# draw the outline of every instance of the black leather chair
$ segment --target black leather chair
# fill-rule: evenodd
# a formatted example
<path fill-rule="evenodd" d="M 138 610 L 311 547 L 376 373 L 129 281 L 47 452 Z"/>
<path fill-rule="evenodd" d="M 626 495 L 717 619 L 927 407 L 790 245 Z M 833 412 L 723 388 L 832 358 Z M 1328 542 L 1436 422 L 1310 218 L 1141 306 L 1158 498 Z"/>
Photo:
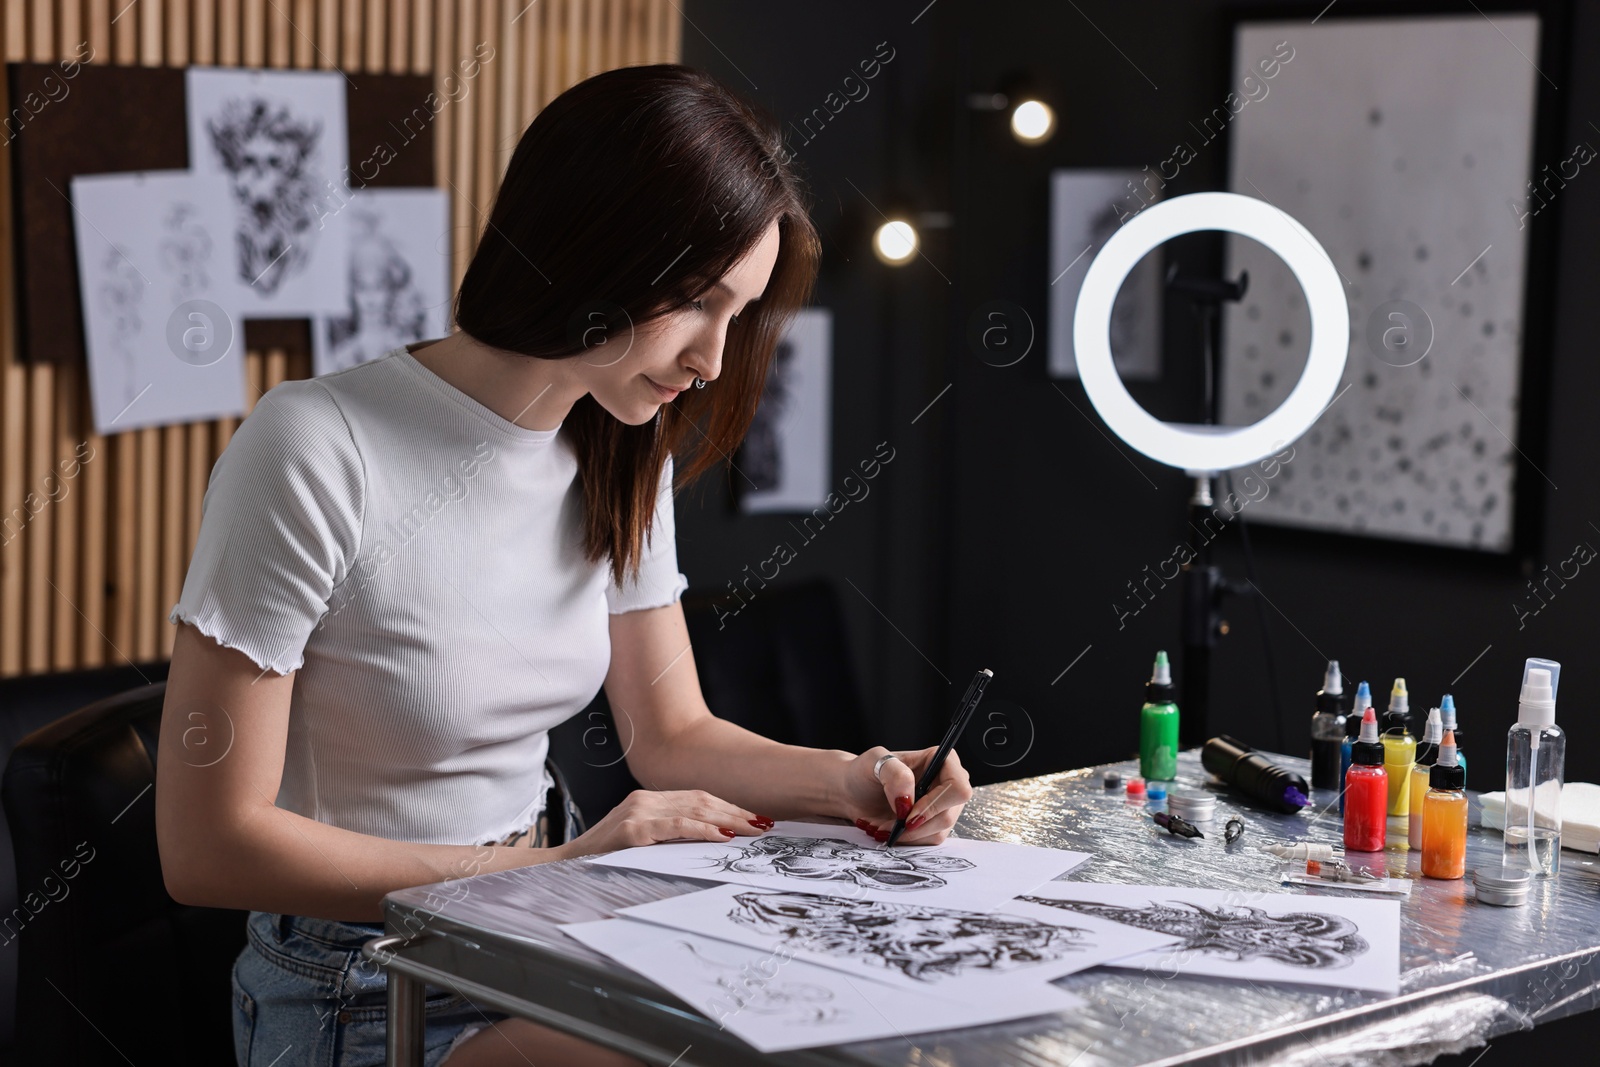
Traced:
<path fill-rule="evenodd" d="M 99 699 L 167 678 L 168 663 L 158 662 L 0 679 L 0 767 L 4 766 L 21 738 Z M 15 936 L 15 918 L 8 927 L 0 919 L 0 1067 L 7 1067 L 14 1062 L 12 1046 L 14 1040 L 18 957 L 13 944 L 9 952 L 3 949 Z M 0 817 L 0 916 L 11 916 L 20 904 L 11 835 L 6 820 Z"/>
<path fill-rule="evenodd" d="M 3 921 L 6 935 L 16 940 L 19 974 L 16 1062 L 28 1064 L 232 1064 L 230 967 L 245 941 L 245 912 L 182 906 L 167 896 L 160 868 L 154 817 L 155 761 L 165 683 L 161 681 L 97 701 L 25 737 L 12 754 L 0 788 L 12 834 L 21 904 Z"/>
<path fill-rule="evenodd" d="M 833 586 L 823 579 L 762 589 L 738 614 L 718 620 L 715 594 L 685 593 L 683 604 L 697 669 L 709 707 L 720 717 L 784 743 L 859 751 L 868 745 L 857 684 L 847 646 L 842 614 Z M 563 772 L 587 824 L 592 825 L 638 785 L 627 768 L 615 723 L 603 692 L 584 711 L 551 732 L 550 755 Z"/>

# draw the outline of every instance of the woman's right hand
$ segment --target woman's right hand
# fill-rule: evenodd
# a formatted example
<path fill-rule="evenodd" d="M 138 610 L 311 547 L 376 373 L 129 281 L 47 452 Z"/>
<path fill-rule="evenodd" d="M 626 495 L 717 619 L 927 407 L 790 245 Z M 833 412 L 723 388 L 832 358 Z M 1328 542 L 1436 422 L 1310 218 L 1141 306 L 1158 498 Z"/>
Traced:
<path fill-rule="evenodd" d="M 563 859 L 668 841 L 712 841 L 724 843 L 738 836 L 756 836 L 772 828 L 774 821 L 700 790 L 657 791 L 641 789 L 632 792 L 603 818 L 574 840 L 551 848 Z"/>

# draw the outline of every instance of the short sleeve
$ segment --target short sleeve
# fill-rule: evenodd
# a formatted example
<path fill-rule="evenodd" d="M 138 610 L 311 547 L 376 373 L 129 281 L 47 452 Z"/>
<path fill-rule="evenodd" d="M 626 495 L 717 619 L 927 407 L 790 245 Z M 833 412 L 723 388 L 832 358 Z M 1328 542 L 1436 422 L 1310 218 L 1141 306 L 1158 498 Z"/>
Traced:
<path fill-rule="evenodd" d="M 243 421 L 213 468 L 203 500 L 201 526 L 179 599 L 168 615 L 171 623 L 187 622 L 221 644 L 245 653 L 263 669 L 286 675 L 302 666 L 305 644 L 327 610 L 334 589 L 345 578 L 359 548 L 365 491 L 364 467 L 348 424 L 328 388 L 314 381 L 292 381 L 271 389 Z"/>
<path fill-rule="evenodd" d="M 639 572 L 620 587 L 612 580 L 608 584 L 606 593 L 609 613 L 615 614 L 669 605 L 677 601 L 688 585 L 688 580 L 678 569 L 675 540 L 675 516 L 672 490 L 673 462 L 670 454 L 661 473 L 653 524 L 645 544 Z"/>

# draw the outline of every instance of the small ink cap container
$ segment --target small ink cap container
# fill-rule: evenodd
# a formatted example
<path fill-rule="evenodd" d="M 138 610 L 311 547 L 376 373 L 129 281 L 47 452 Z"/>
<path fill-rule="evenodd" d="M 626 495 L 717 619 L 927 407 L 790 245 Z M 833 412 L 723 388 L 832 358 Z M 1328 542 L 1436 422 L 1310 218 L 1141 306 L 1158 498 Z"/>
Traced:
<path fill-rule="evenodd" d="M 1168 808 L 1170 812 L 1192 823 L 1211 821 L 1214 817 L 1216 797 L 1208 793 L 1172 791 L 1167 798 Z"/>
<path fill-rule="evenodd" d="M 1526 904 L 1531 882 L 1530 873 L 1520 869 L 1493 866 L 1474 869 L 1473 876 L 1477 900 L 1483 903 L 1501 906 L 1520 906 Z"/>

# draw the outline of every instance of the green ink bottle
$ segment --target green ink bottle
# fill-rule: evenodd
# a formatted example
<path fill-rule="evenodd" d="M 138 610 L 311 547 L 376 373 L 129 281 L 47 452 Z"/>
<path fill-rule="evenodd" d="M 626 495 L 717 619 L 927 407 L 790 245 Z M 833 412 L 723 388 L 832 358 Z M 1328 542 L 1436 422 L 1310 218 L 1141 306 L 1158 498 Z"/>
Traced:
<path fill-rule="evenodd" d="M 1156 657 L 1151 679 L 1146 685 L 1147 699 L 1141 711 L 1140 748 L 1140 773 L 1147 780 L 1170 781 L 1176 778 L 1176 762 L 1179 744 L 1179 710 L 1174 700 L 1175 693 L 1167 653 L 1159 650 Z"/>

